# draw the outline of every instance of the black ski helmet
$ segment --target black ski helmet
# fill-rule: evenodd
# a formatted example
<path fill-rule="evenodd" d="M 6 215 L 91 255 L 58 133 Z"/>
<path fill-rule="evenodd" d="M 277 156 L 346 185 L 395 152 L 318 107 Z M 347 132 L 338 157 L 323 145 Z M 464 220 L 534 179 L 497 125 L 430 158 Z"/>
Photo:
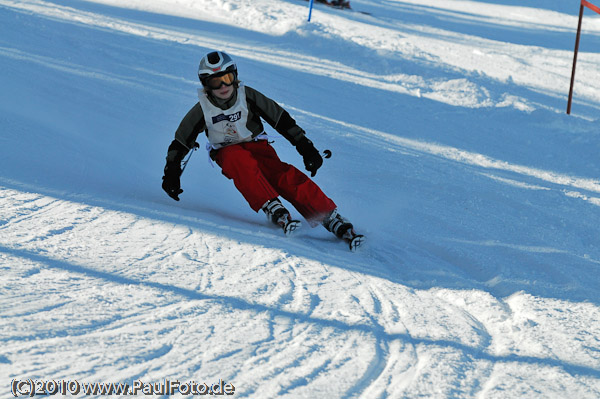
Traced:
<path fill-rule="evenodd" d="M 221 75 L 229 72 L 233 72 L 236 80 L 237 78 L 237 66 L 229 55 L 221 51 L 214 51 L 207 54 L 200 60 L 198 72 L 199 78 L 204 87 L 206 85 L 207 79 L 216 75 Z"/>

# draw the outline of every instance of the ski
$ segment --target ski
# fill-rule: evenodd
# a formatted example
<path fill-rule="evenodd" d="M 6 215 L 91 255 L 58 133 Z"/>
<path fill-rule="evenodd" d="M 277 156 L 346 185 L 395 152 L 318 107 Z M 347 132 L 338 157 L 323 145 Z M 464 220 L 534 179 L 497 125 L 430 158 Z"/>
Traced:
<path fill-rule="evenodd" d="M 348 246 L 350 251 L 355 252 L 363 245 L 366 239 L 364 235 L 356 233 L 353 229 L 349 229 L 341 238 Z M 280 225 L 286 237 L 293 235 L 302 225 L 301 221 L 297 220 L 289 219 L 284 223 L 286 224 L 281 223 Z"/>

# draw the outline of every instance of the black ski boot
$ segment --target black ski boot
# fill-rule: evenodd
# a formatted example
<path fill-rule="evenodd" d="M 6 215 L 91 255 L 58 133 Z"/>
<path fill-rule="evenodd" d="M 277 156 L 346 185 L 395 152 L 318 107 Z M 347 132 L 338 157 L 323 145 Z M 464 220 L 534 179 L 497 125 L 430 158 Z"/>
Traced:
<path fill-rule="evenodd" d="M 344 240 L 348 244 L 351 251 L 356 251 L 361 246 L 365 239 L 364 235 L 358 234 L 354 231 L 353 226 L 350 222 L 339 214 L 336 209 L 329 214 L 322 222 L 322 224 L 327 230 L 331 232 L 339 238 Z"/>
<path fill-rule="evenodd" d="M 286 209 L 278 198 L 276 198 L 266 203 L 262 208 L 266 215 L 268 220 L 269 220 L 276 225 L 281 227 L 283 229 L 285 236 L 289 235 L 301 226 L 301 222 L 298 220 L 293 220 L 290 215 L 289 211 Z"/>

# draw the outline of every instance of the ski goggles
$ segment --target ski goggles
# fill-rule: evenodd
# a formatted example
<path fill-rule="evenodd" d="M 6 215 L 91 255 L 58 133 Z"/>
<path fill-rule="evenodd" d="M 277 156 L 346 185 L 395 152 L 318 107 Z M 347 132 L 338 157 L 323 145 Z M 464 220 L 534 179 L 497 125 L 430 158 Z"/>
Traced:
<path fill-rule="evenodd" d="M 232 72 L 227 72 L 226 74 L 220 75 L 208 78 L 206 82 L 206 86 L 210 89 L 214 90 L 219 89 L 222 85 L 231 86 L 235 81 L 235 74 Z"/>

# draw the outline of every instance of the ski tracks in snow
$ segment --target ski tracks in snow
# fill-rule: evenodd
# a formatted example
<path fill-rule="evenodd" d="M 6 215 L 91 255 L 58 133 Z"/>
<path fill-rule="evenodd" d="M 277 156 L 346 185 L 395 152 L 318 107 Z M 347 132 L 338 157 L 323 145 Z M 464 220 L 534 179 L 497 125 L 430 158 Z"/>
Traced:
<path fill-rule="evenodd" d="M 19 295 L 2 296 L 2 317 L 10 332 L 3 339 L 13 376 L 42 373 L 58 378 L 109 379 L 118 373 L 125 381 L 137 378 L 158 379 L 167 376 L 235 379 L 241 397 L 298 396 L 318 392 L 336 397 L 383 395 L 401 371 L 403 376 L 430 356 L 423 341 L 413 338 L 412 334 L 430 336 L 432 340 L 457 340 L 456 331 L 463 332 L 462 321 L 449 314 L 442 323 L 458 330 L 437 329 L 440 337 L 422 330 L 432 328 L 431 322 L 415 314 L 409 303 L 423 302 L 420 293 L 356 271 L 350 271 L 310 259 L 216 235 L 213 231 L 146 218 L 129 212 L 2 187 L 1 191 L 0 252 L 7 277 L 3 292 L 19 292 L 19 286 L 27 290 Z M 39 356 L 42 349 L 57 365 L 49 369 Z M 472 339 L 469 344 L 481 345 L 485 340 Z"/>
<path fill-rule="evenodd" d="M 427 393 L 434 385 L 442 396 L 475 397 L 482 392 L 491 392 L 515 371 L 506 364 L 536 375 L 547 368 L 564 368 L 563 379 L 586 395 L 595 383 L 574 376 L 598 377 L 593 352 L 582 365 L 571 353 L 544 344 L 545 337 L 534 320 L 549 316 L 531 310 L 531 296 L 517 293 L 506 303 L 478 290 L 416 289 L 373 274 L 367 266 L 370 252 L 352 254 L 328 241 L 318 243 L 310 238 L 279 238 L 257 223 L 256 229 L 232 228 L 189 215 L 176 224 L 162 212 L 124 206 L 119 209 L 67 199 L 5 187 L 0 190 L 0 255 L 6 277 L 1 292 L 18 293 L 0 296 L 3 323 L 9 327 L 2 338 L 8 363 L 7 375 L 114 381 L 115 374 L 124 380 L 197 379 L 200 374 L 209 381 L 221 378 L 237 385 L 239 397 L 304 397 L 317 394 L 329 397 L 396 397 L 404 391 Z M 574 324 L 574 342 L 562 337 L 565 348 L 577 341 L 579 347 L 593 347 L 594 334 L 582 335 Z M 581 304 L 573 312 L 599 316 L 596 306 Z M 263 240 L 284 243 L 290 250 L 261 246 Z M 315 249 L 333 254 L 309 256 Z M 547 390 L 560 390 L 556 384 Z"/>

